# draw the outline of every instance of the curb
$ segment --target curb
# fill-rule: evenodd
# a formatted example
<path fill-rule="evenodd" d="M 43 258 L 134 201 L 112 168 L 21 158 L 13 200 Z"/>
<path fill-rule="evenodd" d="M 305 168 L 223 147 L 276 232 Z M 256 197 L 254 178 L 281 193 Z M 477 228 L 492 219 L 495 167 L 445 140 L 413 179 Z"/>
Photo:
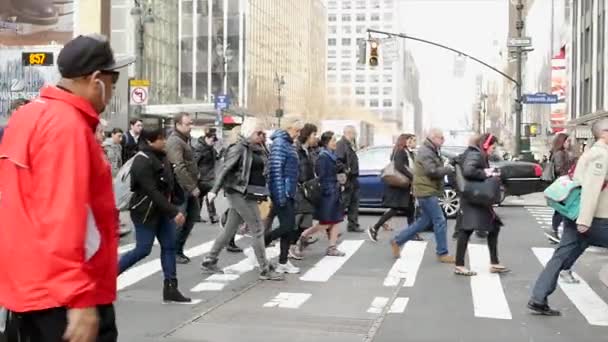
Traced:
<path fill-rule="evenodd" d="M 608 265 L 606 265 L 600 270 L 599 275 L 599 277 L 603 284 L 608 287 Z"/>

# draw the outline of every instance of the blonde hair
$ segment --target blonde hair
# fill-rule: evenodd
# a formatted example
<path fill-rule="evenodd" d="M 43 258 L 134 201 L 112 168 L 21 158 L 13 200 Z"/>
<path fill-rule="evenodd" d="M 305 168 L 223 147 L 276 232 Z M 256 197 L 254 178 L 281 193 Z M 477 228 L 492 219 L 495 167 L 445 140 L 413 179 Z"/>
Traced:
<path fill-rule="evenodd" d="M 264 126 L 262 122 L 256 118 L 248 117 L 243 119 L 243 123 L 240 127 L 240 135 L 246 138 L 248 138 L 254 133 L 257 131 L 263 131 L 265 127 Z"/>

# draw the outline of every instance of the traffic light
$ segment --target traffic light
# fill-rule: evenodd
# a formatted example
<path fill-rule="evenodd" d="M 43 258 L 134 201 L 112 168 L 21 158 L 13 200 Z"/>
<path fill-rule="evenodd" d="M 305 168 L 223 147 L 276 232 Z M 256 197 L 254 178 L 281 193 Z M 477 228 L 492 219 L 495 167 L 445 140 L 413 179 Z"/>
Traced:
<path fill-rule="evenodd" d="M 379 62 L 378 50 L 379 46 L 379 42 L 376 40 L 371 40 L 370 43 L 370 51 L 369 64 L 372 68 L 378 66 Z"/>

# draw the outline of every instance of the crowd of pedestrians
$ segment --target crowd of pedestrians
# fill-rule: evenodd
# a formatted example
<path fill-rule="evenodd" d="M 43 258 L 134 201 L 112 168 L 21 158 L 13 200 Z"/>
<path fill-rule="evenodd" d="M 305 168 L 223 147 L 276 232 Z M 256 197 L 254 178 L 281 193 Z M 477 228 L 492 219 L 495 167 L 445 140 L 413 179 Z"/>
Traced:
<path fill-rule="evenodd" d="M 209 221 L 223 227 L 201 266 L 204 274 L 223 273 L 220 258 L 221 251 L 241 252 L 234 239 L 240 227 L 245 226 L 253 243 L 244 252 L 258 268 L 260 280 L 283 281 L 284 275 L 300 273 L 297 261 L 304 259 L 306 247 L 317 241 L 315 235 L 327 236 L 326 256 L 341 258 L 346 254 L 339 249 L 340 225 L 346 218 L 348 232 L 363 233 L 359 223 L 359 164 L 356 151 L 356 128 L 347 125 L 343 132 L 319 132 L 315 125 L 290 116 L 271 134 L 269 146 L 266 137 L 268 129 L 258 119 L 245 119 L 226 148 L 217 153 L 218 133 L 209 127 L 197 141 L 192 140 L 193 117 L 186 113 L 177 113 L 169 136 L 161 129 L 144 129 L 142 120 L 132 120 L 128 132 L 112 128 L 110 137 L 105 138 L 106 124 L 98 118 L 109 102 L 121 68 L 131 63 L 132 59 L 116 60 L 106 38 L 96 35 L 80 36 L 66 44 L 56 60 L 62 77 L 57 86 L 44 86 L 38 99 L 17 106 L 0 144 L 0 216 L 5 226 L 19 229 L 4 229 L 0 244 L 0 302 L 11 323 L 6 332 L 15 341 L 117 341 L 114 307 L 117 276 L 150 254 L 155 239 L 159 240 L 163 278 L 162 300 L 169 303 L 186 303 L 192 300 L 179 292 L 176 265 L 191 262 L 184 250 L 195 223 L 201 221 L 201 207 L 207 206 Z M 439 263 L 455 264 L 454 273 L 463 276 L 476 276 L 463 261 L 472 231 L 486 231 L 490 257 L 489 271 L 499 274 L 510 271 L 498 259 L 498 236 L 503 223 L 490 201 L 480 203 L 478 198 L 468 196 L 464 186 L 455 258 L 448 251 L 447 223 L 440 204 L 445 177 L 461 171 L 462 182 L 485 182 L 501 176 L 488 162 L 499 142 L 493 134 L 474 136 L 468 149 L 451 164 L 445 164 L 440 151 L 445 140 L 442 130 L 432 129 L 418 147 L 415 135 L 403 134 L 398 138 L 389 162 L 407 180 L 399 186 L 387 183 L 384 204 L 389 208 L 367 232 L 371 240 L 377 243 L 380 231 L 394 215 L 405 214 L 409 225 L 390 239 L 390 250 L 395 258 L 401 257 L 401 249 L 408 241 L 421 239 L 417 234 L 432 224 Z M 569 173 L 581 184 L 581 211 L 575 221 L 556 213 L 551 234 L 560 245 L 536 282 L 528 308 L 543 315 L 560 315 L 548 305 L 547 298 L 555 289 L 559 274 L 570 269 L 589 245 L 608 246 L 608 119 L 601 119 L 591 128 L 597 142 L 577 160 L 568 154 L 568 137 L 557 136 L 550 162 L 556 177 Z M 128 207 L 135 230 L 135 248 L 117 259 L 119 216 L 112 186 L 113 179 L 123 167 L 129 167 L 131 196 Z M 223 193 L 230 208 L 218 218 L 214 202 Z M 280 250 L 277 265 L 267 257 L 265 248 L 277 242 Z M 275 216 L 280 226 L 272 230 Z M 563 224 L 561 237 L 556 227 Z"/>

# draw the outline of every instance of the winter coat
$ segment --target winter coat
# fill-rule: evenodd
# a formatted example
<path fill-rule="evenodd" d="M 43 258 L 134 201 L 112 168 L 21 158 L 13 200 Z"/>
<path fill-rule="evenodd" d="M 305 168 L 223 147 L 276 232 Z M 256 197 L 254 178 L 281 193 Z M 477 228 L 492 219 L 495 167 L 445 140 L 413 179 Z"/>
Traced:
<path fill-rule="evenodd" d="M 146 146 L 147 146 L 146 142 L 140 136 L 136 141 L 130 131 L 127 131 L 124 135 L 121 143 L 122 147 L 122 158 L 123 162 L 125 162 L 134 156 L 138 152 Z"/>
<path fill-rule="evenodd" d="M 237 142 L 231 145 L 227 148 L 212 189 L 211 192 L 216 193 L 222 188 L 225 190 L 238 192 L 245 195 L 249 182 L 254 150 L 260 148 L 251 144 L 243 137 L 239 137 Z"/>
<path fill-rule="evenodd" d="M 195 144 L 193 149 L 194 155 L 194 159 L 197 165 L 199 172 L 199 177 L 200 183 L 207 184 L 212 184 L 215 179 L 215 170 L 216 162 L 218 159 L 218 153 L 213 145 L 208 145 L 205 141 L 205 136 L 199 138 Z"/>
<path fill-rule="evenodd" d="M 270 149 L 270 154 L 268 167 L 269 171 L 268 184 L 272 201 L 275 204 L 281 207 L 285 205 L 288 199 L 295 199 L 299 172 L 299 166 L 298 155 L 293 144 L 293 140 L 285 130 L 277 130 L 272 134 L 271 138 L 273 142 Z"/>
<path fill-rule="evenodd" d="M 434 196 L 439 197 L 443 196 L 444 181 L 444 177 L 450 173 L 450 169 L 445 167 L 438 148 L 428 139 L 427 139 L 419 149 L 416 157 L 414 169 L 413 192 L 415 197 L 427 197 Z"/>
<path fill-rule="evenodd" d="M 469 202 L 465 199 L 461 197 L 461 204 L 462 222 L 460 229 L 465 230 L 492 231 L 501 226 L 502 222 L 495 212 L 492 205 L 486 206 L 480 206 Z M 462 157 L 462 168 L 464 179 L 472 181 L 482 181 L 488 178 L 484 170 L 490 167 L 487 155 L 477 146 L 470 146 L 464 153 Z"/>
<path fill-rule="evenodd" d="M 319 155 L 316 166 L 316 171 L 319 178 L 321 193 L 321 198 L 320 203 L 316 203 L 315 210 L 315 219 L 321 222 L 339 222 L 343 220 L 344 216 L 344 209 L 342 201 L 340 187 L 337 178 L 338 171 L 337 164 L 337 157 L 335 153 L 327 149 L 322 149 Z"/>
<path fill-rule="evenodd" d="M 551 157 L 550 157 L 553 162 L 556 177 L 560 177 L 568 174 L 568 172 L 573 164 L 573 160 L 566 150 L 561 149 L 552 153 Z"/>
<path fill-rule="evenodd" d="M 170 197 L 174 191 L 175 181 L 171 165 L 168 161 L 164 151 L 156 151 L 148 146 L 141 150 L 148 157 L 140 156 L 136 156 L 131 167 L 131 188 L 133 192 L 133 196 L 129 204 L 131 218 L 135 224 L 143 224 L 148 227 L 155 228 L 157 227 L 162 217 L 174 218 L 178 213 L 177 207 L 170 202 Z"/>
<path fill-rule="evenodd" d="M 411 196 L 411 189 L 409 188 L 392 187 L 385 183 L 385 189 L 383 199 L 383 206 L 387 208 L 392 208 L 402 210 L 406 210 L 410 208 Z M 414 164 L 414 160 L 409 161 L 408 153 L 406 150 L 402 149 L 392 153 L 391 159 L 394 163 L 396 171 L 397 171 L 405 175 L 411 180 L 413 180 L 413 175 L 407 167 Z"/>
<path fill-rule="evenodd" d="M 344 167 L 345 172 L 348 178 L 348 182 L 356 187 L 358 186 L 359 166 L 359 162 L 358 157 L 352 143 L 345 137 L 342 137 L 337 143 L 336 149 L 335 153 L 339 161 Z"/>
<path fill-rule="evenodd" d="M 123 163 L 122 158 L 122 146 L 113 142 L 111 138 L 109 138 L 104 141 L 103 145 L 104 151 L 112 169 L 112 176 L 115 177 L 121 167 Z"/>
<path fill-rule="evenodd" d="M 193 150 L 189 142 L 189 138 L 177 130 L 176 130 L 168 137 L 166 145 L 166 151 L 168 160 L 172 164 L 177 183 L 186 193 L 191 194 L 198 186 L 198 177 L 199 171 L 194 159 L 194 155 Z"/>
<path fill-rule="evenodd" d="M 299 159 L 299 172 L 298 187 L 296 197 L 296 213 L 307 214 L 314 213 L 314 205 L 304 197 L 302 184 L 315 178 L 315 170 L 312 152 L 311 149 L 307 149 L 298 142 L 296 142 L 296 148 Z"/>

